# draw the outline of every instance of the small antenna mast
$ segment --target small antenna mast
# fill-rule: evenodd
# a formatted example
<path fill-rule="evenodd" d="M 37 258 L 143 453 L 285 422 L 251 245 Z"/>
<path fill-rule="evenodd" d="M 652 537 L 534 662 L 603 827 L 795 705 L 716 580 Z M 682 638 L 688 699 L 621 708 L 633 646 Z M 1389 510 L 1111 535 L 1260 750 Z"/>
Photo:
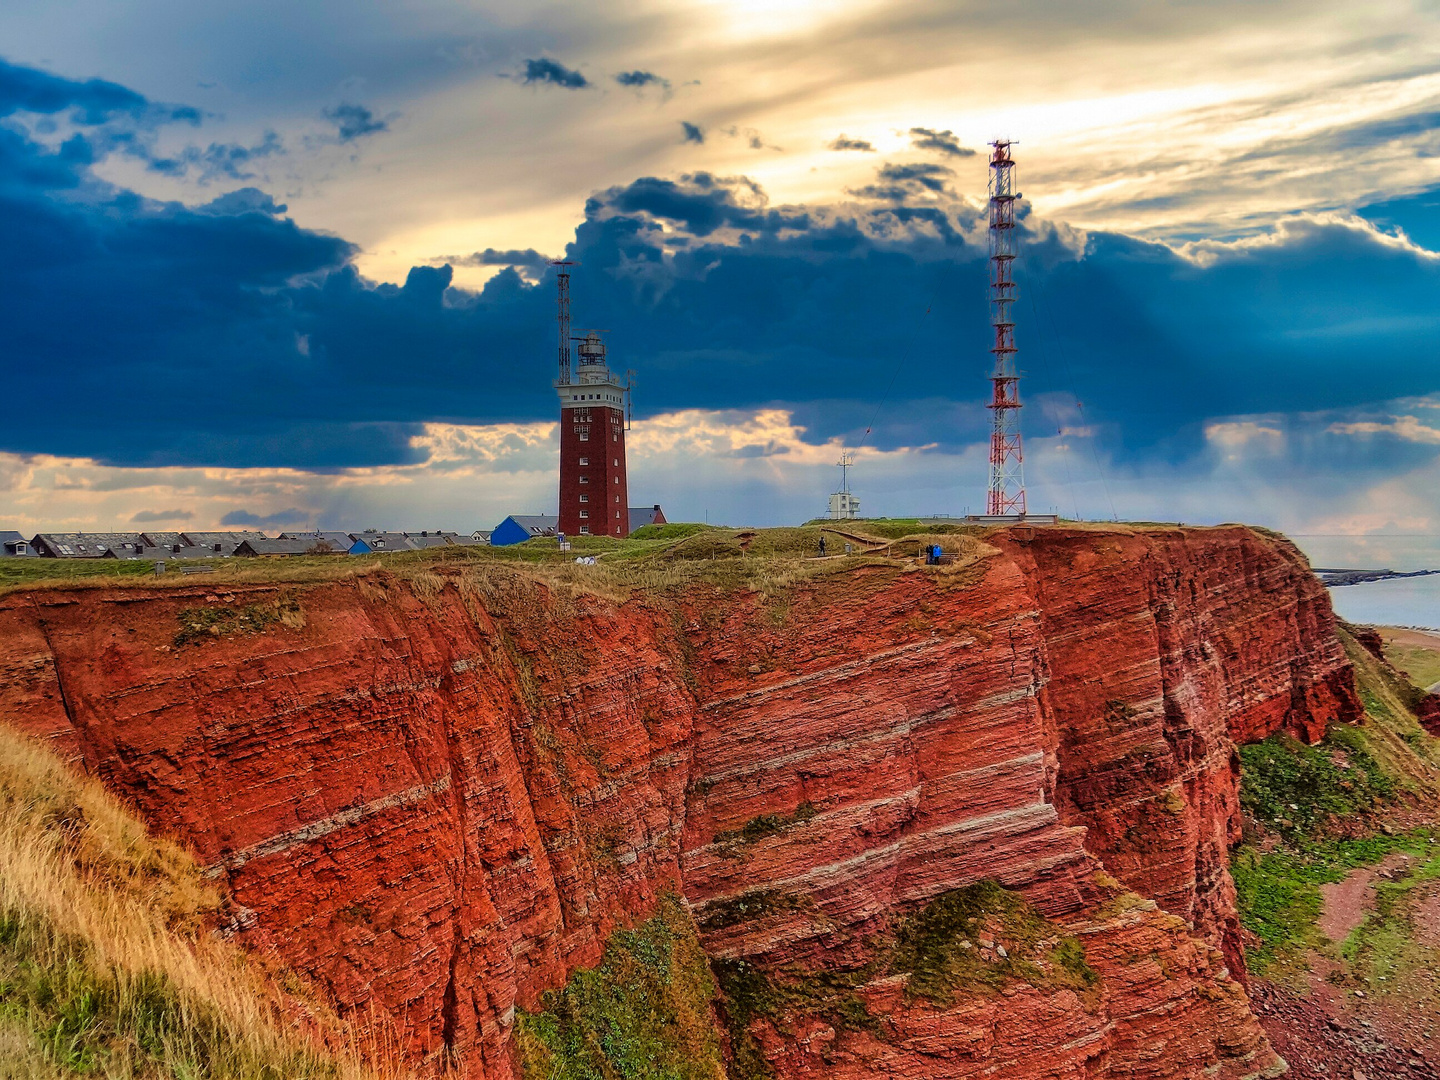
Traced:
<path fill-rule="evenodd" d="M 633 369 L 627 369 L 625 390 L 626 396 L 626 431 L 631 430 L 633 422 L 633 393 L 637 372 Z"/>
<path fill-rule="evenodd" d="M 570 273 L 568 268 L 576 264 L 572 261 L 556 260 L 550 264 L 557 268 L 559 340 L 559 375 L 558 382 L 562 385 L 569 384 L 572 380 L 571 346 L 571 323 L 569 285 Z"/>

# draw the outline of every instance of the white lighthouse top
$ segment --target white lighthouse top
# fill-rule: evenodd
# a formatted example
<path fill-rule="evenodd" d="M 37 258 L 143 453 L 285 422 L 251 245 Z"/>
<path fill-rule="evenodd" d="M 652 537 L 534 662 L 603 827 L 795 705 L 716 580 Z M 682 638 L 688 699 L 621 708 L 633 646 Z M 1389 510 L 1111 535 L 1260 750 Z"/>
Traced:
<path fill-rule="evenodd" d="M 577 381 L 568 383 L 556 383 L 562 408 L 608 407 L 622 410 L 624 390 L 617 375 L 609 369 L 606 360 L 606 346 L 597 332 L 591 331 L 584 337 L 578 339 L 579 362 L 577 368 Z"/>

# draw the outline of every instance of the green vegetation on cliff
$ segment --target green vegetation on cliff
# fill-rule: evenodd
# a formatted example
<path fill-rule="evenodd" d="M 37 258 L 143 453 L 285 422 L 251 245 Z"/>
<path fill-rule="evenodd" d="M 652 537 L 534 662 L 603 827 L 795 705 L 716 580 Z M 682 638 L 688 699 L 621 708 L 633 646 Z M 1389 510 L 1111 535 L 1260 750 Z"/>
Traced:
<path fill-rule="evenodd" d="M 517 1014 L 517 1038 L 525 1080 L 723 1080 L 725 1073 L 710 1010 L 716 988 L 684 901 L 670 894 L 663 898 L 655 915 L 632 929 L 613 932 L 598 967 L 576 971 L 564 987 L 544 994 L 542 1012 Z"/>
<path fill-rule="evenodd" d="M 1410 909 L 1432 880 L 1440 876 L 1440 829 L 1434 827 L 1440 796 L 1440 741 L 1424 733 L 1411 710 L 1416 691 L 1393 669 L 1371 655 L 1342 629 L 1340 634 L 1355 668 L 1358 692 L 1366 711 L 1362 725 L 1333 728 L 1317 746 L 1307 746 L 1284 734 L 1240 749 L 1242 764 L 1241 804 L 1247 816 L 1247 840 L 1233 855 L 1231 864 L 1242 925 L 1253 936 L 1247 951 L 1247 967 L 1255 974 L 1288 979 L 1306 970 L 1312 951 L 1328 953 L 1344 965 L 1334 980 L 1383 992 L 1406 955 L 1414 959 Z M 1394 857 L 1401 862 L 1398 879 L 1378 884 L 1374 907 L 1343 942 L 1329 942 L 1319 928 L 1324 905 L 1321 886 L 1343 882 L 1351 873 Z"/>
<path fill-rule="evenodd" d="M 277 985 L 283 973 L 269 973 L 211 931 L 221 900 L 181 848 L 147 837 L 144 828 L 94 782 L 77 777 L 52 755 L 0 725 L 0 1076 L 37 1080 L 79 1076 L 246 1080 L 332 1077 L 359 1080 L 369 1074 L 342 1048 L 353 1041 L 340 1023 L 314 1000 Z"/>
<path fill-rule="evenodd" d="M 957 994 L 996 991 L 1013 979 L 1044 989 L 1069 988 L 1080 992 L 1096 987 L 1100 976 L 1088 965 L 1078 939 L 1065 935 L 1036 912 L 1023 898 L 992 881 L 983 880 L 965 888 L 944 893 L 899 924 L 891 971 L 910 974 L 906 993 L 948 1006 Z"/>
<path fill-rule="evenodd" d="M 1074 990 L 1089 1007 L 1098 1002 L 1100 976 L 1088 963 L 1081 942 L 1041 916 L 1024 898 L 989 879 L 940 894 L 916 911 L 896 921 L 890 932 L 871 940 L 872 958 L 865 966 L 847 971 L 765 970 L 742 959 L 716 961 L 713 966 L 721 989 L 733 1056 L 730 1080 L 761 1080 L 772 1075 L 749 1028 L 758 1019 L 787 1031 L 798 1017 L 819 1018 L 839 1031 L 883 1032 L 882 1017 L 873 1014 L 858 991 L 863 986 L 885 976 L 904 976 L 906 996 L 947 1008 L 961 998 L 1001 994 L 1014 983 L 1025 983 L 1043 991 Z M 776 912 L 775 905 L 759 904 L 751 918 Z"/>

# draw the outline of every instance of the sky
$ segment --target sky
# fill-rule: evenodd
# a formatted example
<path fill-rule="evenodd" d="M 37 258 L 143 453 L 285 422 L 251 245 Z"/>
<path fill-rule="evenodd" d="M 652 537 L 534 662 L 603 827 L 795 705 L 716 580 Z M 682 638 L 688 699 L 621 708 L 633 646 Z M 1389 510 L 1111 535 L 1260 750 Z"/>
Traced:
<path fill-rule="evenodd" d="M 1440 306 L 1440 3 L 1413 2 L 938 2 L 703 0 L 609 4 L 270 2 L 194 5 L 171 0 L 11 0 L 0 15 L 0 530 L 488 528 L 510 513 L 553 512 L 557 482 L 553 258 L 572 258 L 575 325 L 607 330 L 615 366 L 637 372 L 629 473 L 632 502 L 662 504 L 670 520 L 776 525 L 821 515 L 846 451 L 865 515 L 963 514 L 983 508 L 989 392 L 985 207 L 988 141 L 1013 138 L 1022 216 L 1017 333 L 1030 509 L 1092 519 L 1253 522 L 1292 533 L 1319 565 L 1440 566 Z"/>

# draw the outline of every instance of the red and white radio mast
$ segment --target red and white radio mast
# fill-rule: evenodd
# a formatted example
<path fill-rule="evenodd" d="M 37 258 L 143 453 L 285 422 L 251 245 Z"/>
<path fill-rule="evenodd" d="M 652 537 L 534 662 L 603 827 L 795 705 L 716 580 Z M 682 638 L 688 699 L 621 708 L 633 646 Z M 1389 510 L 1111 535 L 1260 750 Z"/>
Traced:
<path fill-rule="evenodd" d="M 989 211 L 990 310 L 994 344 L 993 398 L 988 407 L 993 410 L 987 514 L 993 516 L 1026 514 L 1026 498 L 1023 473 L 1023 452 L 1019 424 L 1020 406 L 1012 305 L 1018 295 L 1012 269 L 1017 255 L 1015 233 L 1013 170 L 1009 140 L 995 140 L 990 160 Z"/>

